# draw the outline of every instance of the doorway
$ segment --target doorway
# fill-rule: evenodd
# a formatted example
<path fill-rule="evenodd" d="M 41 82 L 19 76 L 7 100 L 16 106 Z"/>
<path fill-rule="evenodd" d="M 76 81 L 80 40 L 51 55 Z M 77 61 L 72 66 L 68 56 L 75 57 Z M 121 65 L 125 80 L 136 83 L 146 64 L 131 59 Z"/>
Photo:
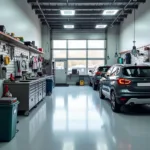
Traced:
<path fill-rule="evenodd" d="M 67 65 L 66 60 L 57 60 L 55 63 L 55 69 L 56 67 L 55 74 L 55 83 L 58 84 L 63 84 L 61 85 L 66 84 L 67 84 Z"/>

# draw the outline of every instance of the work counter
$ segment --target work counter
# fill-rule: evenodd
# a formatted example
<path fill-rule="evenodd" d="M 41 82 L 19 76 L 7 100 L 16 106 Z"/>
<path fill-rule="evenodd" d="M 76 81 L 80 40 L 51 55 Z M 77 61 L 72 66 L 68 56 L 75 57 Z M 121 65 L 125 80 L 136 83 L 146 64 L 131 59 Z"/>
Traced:
<path fill-rule="evenodd" d="M 24 115 L 29 115 L 30 110 L 35 107 L 36 107 L 38 103 L 42 101 L 42 99 L 46 97 L 46 79 L 51 79 L 54 77 L 52 76 L 44 76 L 46 77 L 39 78 L 35 80 L 18 81 L 14 82 L 4 82 L 4 85 L 8 85 L 10 93 L 11 92 L 13 96 L 13 97 L 17 97 L 18 101 L 20 102 L 19 106 L 18 111 L 20 111 L 24 112 Z"/>

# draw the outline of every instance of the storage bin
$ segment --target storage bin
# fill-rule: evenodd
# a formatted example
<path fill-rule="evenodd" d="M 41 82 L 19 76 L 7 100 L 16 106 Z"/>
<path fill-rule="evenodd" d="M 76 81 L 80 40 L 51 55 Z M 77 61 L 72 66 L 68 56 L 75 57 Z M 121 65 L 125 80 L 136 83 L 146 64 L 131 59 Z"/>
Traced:
<path fill-rule="evenodd" d="M 0 142 L 8 142 L 14 138 L 16 134 L 17 118 L 17 114 L 18 106 L 19 102 L 17 100 L 16 102 L 8 103 L 1 103 L 0 101 Z"/>
<path fill-rule="evenodd" d="M 52 93 L 53 85 L 53 80 L 51 79 L 46 79 L 46 94 L 49 95 Z"/>

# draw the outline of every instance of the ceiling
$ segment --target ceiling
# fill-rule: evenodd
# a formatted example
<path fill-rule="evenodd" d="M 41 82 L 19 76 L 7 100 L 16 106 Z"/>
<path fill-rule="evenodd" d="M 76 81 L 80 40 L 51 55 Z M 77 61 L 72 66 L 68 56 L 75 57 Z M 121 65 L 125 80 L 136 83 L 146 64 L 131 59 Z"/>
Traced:
<path fill-rule="evenodd" d="M 76 29 L 94 29 L 97 23 L 98 24 L 106 24 L 109 26 L 115 25 L 119 25 L 127 16 L 129 14 L 131 14 L 134 8 L 137 9 L 140 3 L 143 3 L 147 0 L 27 0 L 32 6 L 32 8 L 38 16 L 42 23 L 43 24 L 47 24 L 53 29 L 62 29 L 64 24 L 74 24 Z M 59 11 L 63 9 L 72 9 L 76 11 L 76 12 L 75 16 L 62 16 Z M 103 11 L 105 10 L 109 10 L 111 9 L 119 9 L 119 11 L 116 15 L 112 16 L 106 16 L 102 15 Z"/>

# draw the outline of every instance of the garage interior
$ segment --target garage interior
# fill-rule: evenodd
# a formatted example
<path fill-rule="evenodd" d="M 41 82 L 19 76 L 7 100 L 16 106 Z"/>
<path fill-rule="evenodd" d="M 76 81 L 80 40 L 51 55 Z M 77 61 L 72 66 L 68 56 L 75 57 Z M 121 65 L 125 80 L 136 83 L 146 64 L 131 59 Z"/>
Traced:
<path fill-rule="evenodd" d="M 150 30 L 149 24 L 150 24 L 150 0 L 20 0 L 1 0 L 0 3 L 0 99 L 0 125 L 0 150 L 61 150 L 81 150 L 85 149 L 90 150 L 146 150 L 150 149 L 150 145 L 149 141 L 150 137 L 150 124 L 150 109 L 149 105 L 144 105 L 125 106 L 120 113 L 116 113 L 111 110 L 111 103 L 108 99 L 102 99 L 100 82 L 105 83 L 101 80 L 98 81 L 99 87 L 95 90 L 91 81 L 97 71 L 97 67 L 104 66 L 112 66 L 119 63 L 121 68 L 129 64 L 133 67 L 144 67 L 149 70 L 150 62 L 150 38 L 149 34 Z M 141 77 L 146 85 L 145 91 L 150 87 L 147 78 Z M 130 62 L 127 64 L 127 54 L 130 54 Z M 143 83 L 138 83 L 139 87 L 143 86 Z M 103 77 L 108 77 L 106 71 Z M 109 83 L 106 79 L 105 86 Z M 124 84 L 128 83 L 124 79 Z M 126 72 L 129 73 L 129 67 Z M 141 93 L 143 89 L 137 92 Z"/>

